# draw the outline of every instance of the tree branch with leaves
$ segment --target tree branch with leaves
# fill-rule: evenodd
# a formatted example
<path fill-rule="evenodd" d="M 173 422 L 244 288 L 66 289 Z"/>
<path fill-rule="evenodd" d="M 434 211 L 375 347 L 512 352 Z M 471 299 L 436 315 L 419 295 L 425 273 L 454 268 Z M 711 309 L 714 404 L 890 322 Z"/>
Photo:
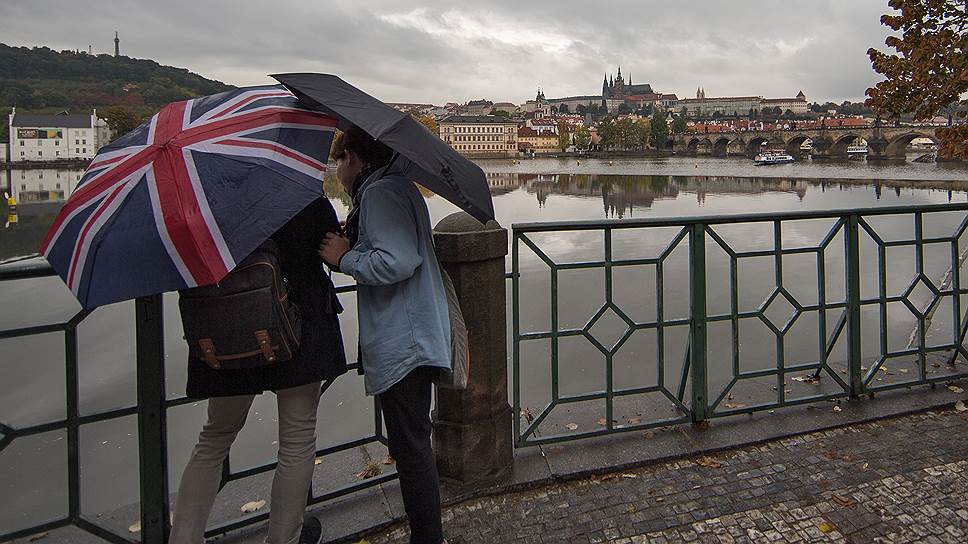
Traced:
<path fill-rule="evenodd" d="M 968 90 L 968 0 L 890 0 L 889 5 L 895 12 L 881 16 L 881 23 L 895 32 L 886 38 L 885 44 L 895 52 L 891 53 L 872 48 L 868 52 L 874 70 L 886 78 L 867 91 L 868 98 L 866 104 L 882 115 L 896 121 L 904 113 L 912 113 L 917 120 L 927 120 L 940 113 L 952 114 L 956 109 L 962 120 L 966 113 L 963 107 L 968 101 L 961 98 Z M 939 156 L 968 159 L 968 125 L 963 124 L 939 129 L 935 133 L 941 142 Z"/>

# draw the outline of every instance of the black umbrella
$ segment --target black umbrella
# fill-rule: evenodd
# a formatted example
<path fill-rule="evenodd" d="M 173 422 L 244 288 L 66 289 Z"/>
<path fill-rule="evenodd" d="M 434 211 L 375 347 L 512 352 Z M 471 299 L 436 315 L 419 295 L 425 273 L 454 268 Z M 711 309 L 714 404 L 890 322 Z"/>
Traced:
<path fill-rule="evenodd" d="M 357 126 L 407 159 L 404 170 L 406 176 L 455 204 L 482 222 L 494 219 L 493 203 L 484 173 L 481 168 L 462 156 L 408 114 L 398 111 L 334 75 L 310 73 L 292 73 L 272 75 L 306 105 L 339 119 L 341 129 Z"/>

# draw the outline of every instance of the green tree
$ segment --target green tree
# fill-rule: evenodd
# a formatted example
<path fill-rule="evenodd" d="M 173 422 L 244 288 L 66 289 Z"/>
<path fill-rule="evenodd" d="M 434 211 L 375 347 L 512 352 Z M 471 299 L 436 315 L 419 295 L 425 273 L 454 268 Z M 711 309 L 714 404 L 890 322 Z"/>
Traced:
<path fill-rule="evenodd" d="M 668 138 L 668 127 L 666 121 L 666 113 L 661 111 L 656 111 L 653 115 L 650 121 L 651 127 L 651 138 L 653 147 L 657 149 L 664 149 Z"/>
<path fill-rule="evenodd" d="M 575 145 L 580 149 L 587 149 L 590 143 L 591 139 L 590 131 L 583 125 L 580 125 L 576 130 L 574 134 Z"/>
<path fill-rule="evenodd" d="M 497 116 L 506 118 L 510 118 L 511 114 L 508 112 L 504 110 L 493 110 L 491 113 L 492 116 Z"/>
<path fill-rule="evenodd" d="M 112 106 L 98 112 L 98 117 L 102 118 L 108 125 L 112 132 L 114 138 L 120 137 L 135 129 L 144 122 L 145 117 L 140 115 L 129 109 L 123 106 Z"/>
<path fill-rule="evenodd" d="M 868 99 L 866 104 L 880 114 L 897 121 L 903 113 L 912 113 L 915 119 L 928 119 L 953 105 L 966 106 L 968 101 L 962 98 L 968 90 L 968 2 L 951 0 L 890 0 L 889 5 L 895 12 L 881 16 L 881 23 L 893 31 L 884 43 L 895 52 L 887 53 L 871 48 L 868 52 L 874 70 L 886 78 L 867 91 Z M 935 133 L 942 140 L 938 155 L 968 159 L 968 123 L 939 129 Z M 958 115 L 965 117 L 965 111 L 960 111 Z"/>
<path fill-rule="evenodd" d="M 605 117 L 598 123 L 598 133 L 600 140 L 600 144 L 603 149 L 610 149 L 616 145 L 616 134 L 614 118 L 609 117 Z"/>
<path fill-rule="evenodd" d="M 563 121 L 559 121 L 557 125 L 558 139 L 558 147 L 564 152 L 571 142 L 571 135 L 568 129 L 568 125 Z"/>
<path fill-rule="evenodd" d="M 638 147 L 643 149 L 649 146 L 648 145 L 651 137 L 651 123 L 649 119 L 642 118 L 636 121 L 635 124 L 635 142 Z"/>
<path fill-rule="evenodd" d="M 680 115 L 681 116 L 674 116 L 673 118 L 672 129 L 674 134 L 681 134 L 685 133 L 687 128 L 687 124 L 686 120 L 684 116 Z"/>

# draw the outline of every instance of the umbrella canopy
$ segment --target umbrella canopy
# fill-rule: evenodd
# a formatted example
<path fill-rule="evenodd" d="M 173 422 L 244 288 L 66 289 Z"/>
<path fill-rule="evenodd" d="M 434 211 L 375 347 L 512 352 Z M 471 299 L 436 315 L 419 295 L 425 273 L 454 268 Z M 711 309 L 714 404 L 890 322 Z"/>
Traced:
<path fill-rule="evenodd" d="M 493 203 L 485 176 L 481 168 L 462 156 L 408 114 L 398 111 L 334 75 L 307 73 L 290 73 L 271 76 L 287 87 L 302 101 L 311 107 L 339 119 L 341 130 L 354 124 L 410 161 L 403 170 L 406 176 L 455 204 L 482 222 L 494 219 Z"/>
<path fill-rule="evenodd" d="M 282 85 L 243 88 L 207 97 L 169 104 L 144 124 L 99 151 L 48 232 L 40 250 L 85 308 L 168 291 L 215 283 L 285 223 L 322 194 L 322 181 L 337 119 L 303 107 Z"/>

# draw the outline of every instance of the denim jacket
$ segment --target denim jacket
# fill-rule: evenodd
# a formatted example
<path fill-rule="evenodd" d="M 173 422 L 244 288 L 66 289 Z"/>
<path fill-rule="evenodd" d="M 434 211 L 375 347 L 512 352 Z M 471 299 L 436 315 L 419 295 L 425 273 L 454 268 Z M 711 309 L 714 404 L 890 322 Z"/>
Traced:
<path fill-rule="evenodd" d="M 360 199 L 359 236 L 355 246 L 340 259 L 339 267 L 342 272 L 353 277 L 357 283 L 360 353 L 366 393 L 372 395 L 383 393 L 418 366 L 450 367 L 450 329 L 447 303 L 432 240 L 432 228 L 426 203 L 415 185 L 392 167 L 387 173 L 380 169 L 362 182 Z"/>

